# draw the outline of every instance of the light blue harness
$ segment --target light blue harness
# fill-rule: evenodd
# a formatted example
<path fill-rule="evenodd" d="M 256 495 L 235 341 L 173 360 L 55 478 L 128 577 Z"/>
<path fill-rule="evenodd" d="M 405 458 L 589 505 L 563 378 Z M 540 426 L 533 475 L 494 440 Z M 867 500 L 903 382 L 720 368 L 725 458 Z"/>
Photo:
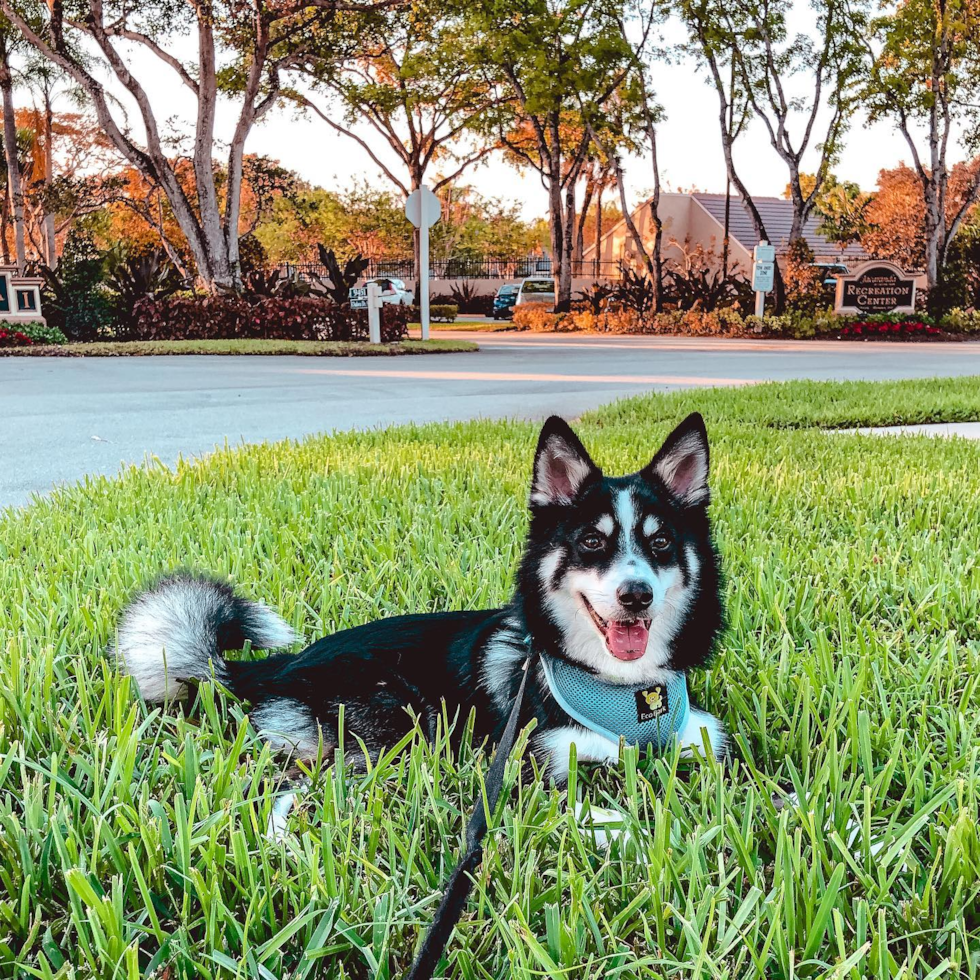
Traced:
<path fill-rule="evenodd" d="M 583 727 L 616 743 L 622 738 L 628 744 L 643 747 L 649 744 L 662 751 L 670 747 L 675 737 L 686 726 L 690 712 L 690 702 L 685 673 L 671 672 L 665 682 L 635 686 L 608 683 L 582 668 L 542 653 L 541 661 L 550 691 L 561 708 Z"/>

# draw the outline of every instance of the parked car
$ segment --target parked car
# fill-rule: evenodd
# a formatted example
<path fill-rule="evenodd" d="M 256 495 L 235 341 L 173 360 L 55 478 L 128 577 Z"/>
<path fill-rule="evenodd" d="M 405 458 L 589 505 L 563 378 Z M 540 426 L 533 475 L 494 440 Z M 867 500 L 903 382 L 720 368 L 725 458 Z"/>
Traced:
<path fill-rule="evenodd" d="M 492 313 L 493 319 L 512 319 L 514 306 L 520 289 L 520 284 L 513 283 L 501 286 L 497 291 L 494 297 Z"/>
<path fill-rule="evenodd" d="M 553 306 L 556 300 L 555 281 L 551 276 L 532 276 L 522 280 L 514 305 L 525 305 L 531 303 L 541 303 Z"/>
<path fill-rule="evenodd" d="M 813 267 L 820 270 L 824 276 L 823 283 L 825 286 L 836 287 L 838 276 L 847 275 L 849 271 L 847 266 L 842 263 L 813 263 Z"/>
<path fill-rule="evenodd" d="M 395 278 L 379 277 L 366 280 L 364 285 L 374 282 L 378 284 L 381 290 L 380 301 L 382 305 L 394 305 L 409 306 L 414 303 L 414 293 L 407 289 L 403 280 Z"/>

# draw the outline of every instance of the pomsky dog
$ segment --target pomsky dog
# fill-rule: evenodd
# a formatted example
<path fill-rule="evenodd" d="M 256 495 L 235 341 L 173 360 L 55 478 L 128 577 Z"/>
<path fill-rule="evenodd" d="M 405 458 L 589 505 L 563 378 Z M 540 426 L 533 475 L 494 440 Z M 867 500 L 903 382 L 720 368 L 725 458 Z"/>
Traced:
<path fill-rule="evenodd" d="M 250 720 L 270 745 L 297 758 L 311 760 L 336 748 L 341 704 L 346 734 L 357 736 L 373 757 L 413 728 L 412 712 L 433 737 L 445 703 L 450 717 L 475 710 L 475 735 L 497 741 L 503 731 L 531 648 L 541 654 L 527 686 L 520 723 L 538 721 L 529 747 L 546 774 L 559 785 L 567 779 L 571 744 L 582 761 L 616 764 L 620 740 L 664 745 L 672 740 L 723 756 L 728 742 L 720 720 L 688 703 L 687 672 L 708 662 L 723 622 L 719 569 L 708 517 L 709 448 L 702 416 L 692 413 L 673 432 L 646 467 L 627 477 L 605 477 L 570 427 L 559 417 L 548 418 L 541 432 L 533 464 L 528 535 L 511 603 L 503 608 L 390 617 L 326 636 L 296 655 L 285 652 L 248 662 L 225 659 L 224 652 L 250 645 L 259 649 L 280 649 L 296 642 L 294 631 L 271 609 L 236 595 L 228 585 L 183 572 L 163 579 L 128 605 L 118 625 L 115 655 L 147 701 L 164 701 L 185 696 L 187 683 L 214 678 L 252 706 Z"/>

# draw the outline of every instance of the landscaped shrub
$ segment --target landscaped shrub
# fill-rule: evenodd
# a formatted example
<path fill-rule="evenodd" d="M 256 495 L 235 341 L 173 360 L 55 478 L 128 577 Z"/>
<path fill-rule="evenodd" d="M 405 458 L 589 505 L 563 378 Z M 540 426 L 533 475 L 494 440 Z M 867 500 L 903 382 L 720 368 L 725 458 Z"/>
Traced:
<path fill-rule="evenodd" d="M 36 345 L 62 345 L 68 342 L 63 332 L 56 327 L 44 324 L 38 321 L 33 321 L 15 325 L 16 331 L 28 337 Z"/>
<path fill-rule="evenodd" d="M 452 304 L 430 304 L 429 313 L 432 320 L 447 322 L 455 322 L 459 311 L 457 306 Z"/>
<path fill-rule="evenodd" d="M 620 263 L 621 279 L 614 289 L 615 300 L 625 309 L 639 315 L 644 315 L 653 310 L 655 296 L 654 283 L 648 275 L 636 271 Z"/>
<path fill-rule="evenodd" d="M 71 230 L 55 271 L 39 265 L 37 272 L 45 279 L 42 288 L 42 307 L 49 324 L 58 327 L 70 340 L 95 340 L 100 334 L 110 333 L 116 322 L 116 317 L 112 299 L 105 287 L 106 269 L 105 255 L 99 252 L 90 237 Z"/>
<path fill-rule="evenodd" d="M 145 297 L 161 299 L 174 294 L 185 285 L 183 278 L 162 249 L 156 248 L 132 252 L 121 244 L 108 252 L 105 257 L 106 274 L 105 286 L 110 295 L 114 312 L 116 339 L 126 339 L 136 328 L 135 307 Z"/>
<path fill-rule="evenodd" d="M 721 256 L 699 244 L 691 247 L 689 241 L 683 245 L 673 242 L 681 251 L 682 257 L 678 260 L 673 260 L 664 273 L 665 302 L 676 305 L 679 310 L 700 309 L 712 311 L 720 307 L 738 306 L 744 309 L 751 309 L 753 296 L 751 285 L 738 264 L 730 262 L 726 273 Z"/>
<path fill-rule="evenodd" d="M 955 308 L 940 319 L 941 326 L 948 332 L 967 335 L 980 334 L 980 313 L 976 310 L 967 310 L 960 308 Z"/>
<path fill-rule="evenodd" d="M 209 297 L 171 297 L 162 300 L 146 299 L 137 304 L 135 339 L 150 340 L 260 338 L 308 340 L 366 340 L 368 336 L 367 310 L 353 310 L 322 297 L 264 298 L 252 303 L 241 297 L 229 295 Z M 396 341 L 406 336 L 411 312 L 407 307 L 386 305 L 381 308 L 381 342 Z"/>
<path fill-rule="evenodd" d="M 594 314 L 598 314 L 604 311 L 609 305 L 610 299 L 616 295 L 616 287 L 607 283 L 594 282 L 591 287 L 587 287 L 580 292 L 577 302 L 583 309 Z"/>
<path fill-rule="evenodd" d="M 797 314 L 812 315 L 831 301 L 830 290 L 824 283 L 825 272 L 815 264 L 814 251 L 804 239 L 797 239 L 788 245 L 783 276 L 786 306 Z"/>
<path fill-rule="evenodd" d="M 467 281 L 451 284 L 449 296 L 433 297 L 432 302 L 456 305 L 460 313 L 487 316 L 492 315 L 493 309 L 493 294 L 478 293 L 476 286 L 471 282 Z"/>
<path fill-rule="evenodd" d="M 676 310 L 655 314 L 640 315 L 630 310 L 605 310 L 599 313 L 583 310 L 561 314 L 551 313 L 546 305 L 532 305 L 516 307 L 513 322 L 517 329 L 544 332 L 597 332 L 601 333 L 737 337 L 774 337 L 788 339 L 832 338 L 894 340 L 925 339 L 943 336 L 971 336 L 980 334 L 980 312 L 957 310 L 937 320 L 918 314 L 875 314 L 856 319 L 852 316 L 840 316 L 827 309 L 808 316 L 794 311 L 779 316 L 769 315 L 762 318 L 746 315 L 733 308 Z"/>
<path fill-rule="evenodd" d="M 18 327 L 12 327 L 0 326 L 0 348 L 12 347 L 31 346 L 35 342 Z"/>
<path fill-rule="evenodd" d="M 359 254 L 345 260 L 343 264 L 332 249 L 327 250 L 321 242 L 317 247 L 320 262 L 327 270 L 327 277 L 318 277 L 319 284 L 336 304 L 343 305 L 349 301 L 349 293 L 370 264 L 368 259 Z"/>
<path fill-rule="evenodd" d="M 553 314 L 550 304 L 542 303 L 529 303 L 515 306 L 513 311 L 512 324 L 515 329 L 535 331 L 559 331 L 563 322 L 570 314 Z M 567 328 L 573 330 L 577 328 L 572 325 Z"/>
<path fill-rule="evenodd" d="M 942 328 L 920 320 L 885 322 L 860 321 L 844 324 L 840 330 L 840 338 L 886 340 L 935 337 L 943 333 Z"/>

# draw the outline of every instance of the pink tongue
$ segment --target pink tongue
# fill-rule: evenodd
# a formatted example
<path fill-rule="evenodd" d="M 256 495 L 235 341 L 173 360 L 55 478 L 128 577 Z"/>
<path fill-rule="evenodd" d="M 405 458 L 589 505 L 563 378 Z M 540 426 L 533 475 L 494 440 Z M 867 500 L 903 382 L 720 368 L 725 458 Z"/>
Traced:
<path fill-rule="evenodd" d="M 637 622 L 630 624 L 611 622 L 606 625 L 605 636 L 607 647 L 612 655 L 622 661 L 635 661 L 644 655 L 648 641 L 649 629 L 647 625 L 641 622 Z"/>

